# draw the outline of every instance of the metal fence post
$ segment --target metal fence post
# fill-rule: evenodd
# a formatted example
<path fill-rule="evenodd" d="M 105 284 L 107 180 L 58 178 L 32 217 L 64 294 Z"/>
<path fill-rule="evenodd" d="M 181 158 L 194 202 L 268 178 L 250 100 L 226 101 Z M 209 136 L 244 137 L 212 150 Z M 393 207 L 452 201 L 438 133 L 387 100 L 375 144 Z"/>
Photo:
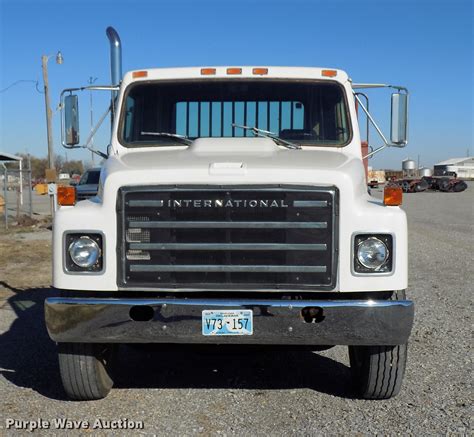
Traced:
<path fill-rule="evenodd" d="M 31 219 L 33 214 L 32 203 L 32 197 L 33 193 L 32 186 L 32 176 L 31 161 L 31 157 L 29 153 L 28 156 L 28 173 L 27 171 L 28 179 L 29 199 L 29 216 Z"/>
<path fill-rule="evenodd" d="M 19 186 L 16 190 L 17 191 L 16 204 L 16 215 L 17 225 L 19 224 L 21 215 L 21 210 L 20 212 L 21 206 L 21 193 L 20 188 Z M 20 181 L 20 185 L 21 187 L 21 179 Z"/>
<path fill-rule="evenodd" d="M 5 229 L 8 229 L 8 218 L 7 199 L 7 194 L 8 174 L 7 169 L 5 165 L 6 164 L 2 164 L 4 168 L 4 199 L 5 205 L 4 205 L 5 225 Z"/>

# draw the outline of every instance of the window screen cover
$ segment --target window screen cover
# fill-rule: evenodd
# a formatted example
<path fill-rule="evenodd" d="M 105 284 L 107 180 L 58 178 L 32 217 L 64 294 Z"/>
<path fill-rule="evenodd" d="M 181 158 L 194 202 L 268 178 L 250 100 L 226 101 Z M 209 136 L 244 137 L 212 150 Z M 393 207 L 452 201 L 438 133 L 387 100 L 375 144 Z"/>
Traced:
<path fill-rule="evenodd" d="M 253 81 L 208 80 L 204 81 L 159 82 L 141 83 L 130 86 L 125 99 L 120 128 L 120 142 L 127 147 L 164 146 L 176 144 L 176 140 L 170 137 L 153 135 L 149 133 L 165 133 L 181 135 L 191 139 L 211 137 L 255 137 L 254 132 L 233 126 L 234 124 L 260 128 L 271 132 L 291 142 L 309 146 L 344 146 L 350 141 L 351 133 L 347 105 L 343 87 L 335 82 L 279 81 Z"/>

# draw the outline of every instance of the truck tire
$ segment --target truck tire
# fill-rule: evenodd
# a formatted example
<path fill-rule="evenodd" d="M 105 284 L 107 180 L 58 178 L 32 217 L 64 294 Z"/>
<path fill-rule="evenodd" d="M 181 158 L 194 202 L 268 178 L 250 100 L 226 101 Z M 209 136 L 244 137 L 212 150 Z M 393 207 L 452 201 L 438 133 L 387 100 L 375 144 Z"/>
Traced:
<path fill-rule="evenodd" d="M 349 346 L 349 354 L 350 364 L 353 382 L 358 396 L 364 399 L 388 399 L 398 394 L 401 388 L 405 370 L 407 357 L 407 343 L 394 346 Z M 391 300 L 404 300 L 406 295 L 404 291 L 393 292 Z"/>
<path fill-rule="evenodd" d="M 439 190 L 444 192 L 448 192 L 450 189 L 450 180 L 447 178 L 442 178 L 438 183 Z"/>
<path fill-rule="evenodd" d="M 113 382 L 110 372 L 110 367 L 112 356 L 112 349 L 111 345 L 98 344 L 92 343 L 58 343 L 58 352 L 60 372 L 64 389 L 68 397 L 73 400 L 95 400 L 103 398 L 107 396 L 113 386 Z"/>
<path fill-rule="evenodd" d="M 452 191 L 455 192 L 461 192 L 467 189 L 467 184 L 463 181 L 459 181 L 453 186 Z"/>

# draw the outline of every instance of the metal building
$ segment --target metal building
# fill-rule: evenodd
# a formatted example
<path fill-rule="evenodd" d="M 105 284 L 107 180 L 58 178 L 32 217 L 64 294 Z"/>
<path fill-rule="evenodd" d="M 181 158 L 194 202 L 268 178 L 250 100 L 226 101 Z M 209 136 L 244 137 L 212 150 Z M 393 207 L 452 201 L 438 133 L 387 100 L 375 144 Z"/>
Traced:
<path fill-rule="evenodd" d="M 455 173 L 459 179 L 474 179 L 474 157 L 465 157 L 463 158 L 453 158 L 439 163 L 434 165 L 434 175 L 439 176 L 445 175 L 451 173 Z"/>

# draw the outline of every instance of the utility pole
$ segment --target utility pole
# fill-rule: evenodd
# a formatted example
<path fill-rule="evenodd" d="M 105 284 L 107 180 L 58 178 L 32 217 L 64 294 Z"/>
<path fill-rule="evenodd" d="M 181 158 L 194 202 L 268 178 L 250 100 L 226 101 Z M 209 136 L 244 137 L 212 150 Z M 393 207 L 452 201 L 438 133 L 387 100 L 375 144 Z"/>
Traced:
<path fill-rule="evenodd" d="M 42 55 L 42 68 L 44 87 L 45 102 L 46 114 L 47 130 L 48 152 L 48 163 L 49 171 L 47 175 L 47 179 L 54 179 L 53 183 L 55 184 L 56 180 L 54 158 L 54 149 L 52 125 L 52 113 L 50 105 L 48 72 L 48 62 L 52 55 Z M 54 216 L 55 204 L 55 195 L 51 195 L 51 215 Z M 61 52 L 58 52 L 56 56 L 56 64 L 62 64 L 63 60 Z M 54 173 L 54 177 L 50 177 L 53 175 Z"/>
<path fill-rule="evenodd" d="M 52 112 L 50 106 L 49 88 L 48 71 L 47 64 L 50 56 L 42 55 L 42 69 L 44 85 L 44 90 L 46 113 L 47 133 L 48 155 L 48 165 L 49 169 L 54 169 L 54 147 L 53 143 L 52 122 Z"/>

